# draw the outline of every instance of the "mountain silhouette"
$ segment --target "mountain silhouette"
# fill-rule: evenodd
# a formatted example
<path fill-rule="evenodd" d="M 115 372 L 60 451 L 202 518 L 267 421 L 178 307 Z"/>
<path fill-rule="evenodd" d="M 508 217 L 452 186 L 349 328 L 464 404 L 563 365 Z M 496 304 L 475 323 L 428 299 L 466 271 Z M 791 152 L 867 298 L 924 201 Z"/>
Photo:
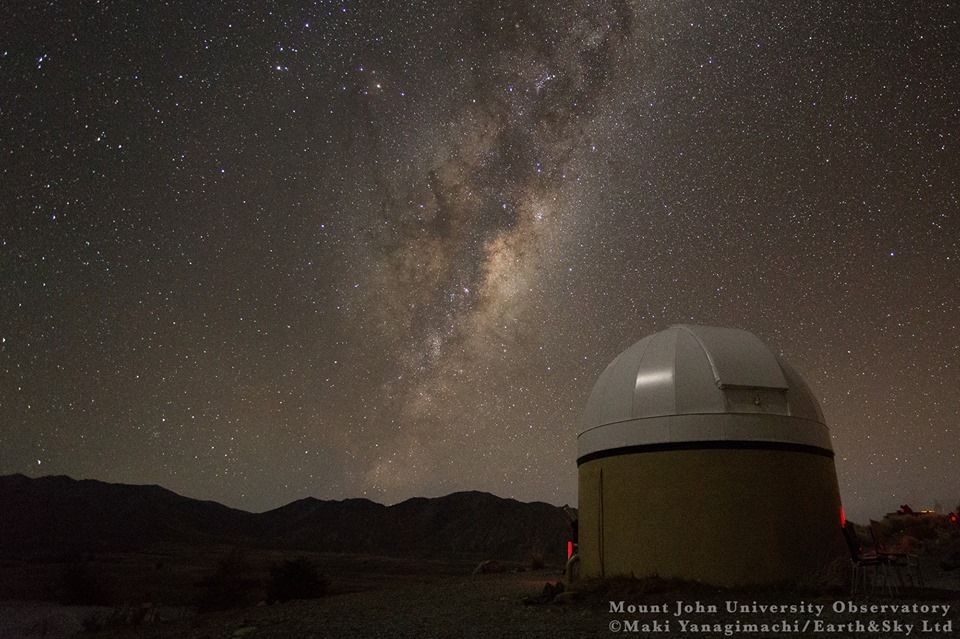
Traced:
<path fill-rule="evenodd" d="M 127 485 L 57 476 L 30 478 L 19 474 L 0 477 L 0 556 L 54 556 L 84 552 L 125 551 L 145 549 L 161 544 L 196 545 L 241 544 L 268 549 L 375 554 L 387 556 L 435 558 L 457 557 L 488 558 L 523 561 L 539 555 L 547 561 L 562 561 L 570 531 L 570 518 L 565 509 L 541 502 L 525 503 L 477 491 L 460 492 L 436 498 L 413 498 L 389 507 L 363 498 L 332 501 L 305 498 L 264 513 L 249 513 L 214 502 L 191 499 L 155 485 Z"/>

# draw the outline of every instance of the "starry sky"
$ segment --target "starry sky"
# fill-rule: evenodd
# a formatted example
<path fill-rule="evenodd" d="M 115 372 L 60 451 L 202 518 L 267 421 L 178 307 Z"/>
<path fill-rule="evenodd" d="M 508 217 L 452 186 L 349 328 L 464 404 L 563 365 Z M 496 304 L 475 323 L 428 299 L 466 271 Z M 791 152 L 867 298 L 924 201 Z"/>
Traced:
<path fill-rule="evenodd" d="M 680 321 L 752 330 L 803 373 L 820 401 L 832 431 L 841 492 L 850 517 L 877 516 L 900 505 L 955 507 L 960 498 L 957 437 L 960 397 L 960 7 L 946 3 L 645 2 L 480 0 L 460 2 L 88 2 L 7 2 L 0 16 L 0 471 L 162 485 L 187 495 L 260 511 L 309 495 L 327 499 L 363 496 L 387 503 L 474 488 L 520 499 L 575 504 L 577 421 L 595 377 L 615 355 L 641 337 Z"/>

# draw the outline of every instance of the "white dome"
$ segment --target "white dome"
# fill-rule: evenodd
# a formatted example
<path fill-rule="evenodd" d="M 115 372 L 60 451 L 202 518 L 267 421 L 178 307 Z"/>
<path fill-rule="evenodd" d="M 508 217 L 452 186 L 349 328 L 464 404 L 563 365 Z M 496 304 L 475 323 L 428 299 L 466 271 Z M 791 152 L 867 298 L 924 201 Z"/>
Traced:
<path fill-rule="evenodd" d="M 578 442 L 578 460 L 616 451 L 629 452 L 631 448 L 683 444 L 690 448 L 725 447 L 723 442 L 737 442 L 740 447 L 753 447 L 748 442 L 767 442 L 832 455 L 829 435 L 820 407 L 802 378 L 754 335 L 744 330 L 678 324 L 641 340 L 616 357 L 598 378 L 586 406 Z"/>

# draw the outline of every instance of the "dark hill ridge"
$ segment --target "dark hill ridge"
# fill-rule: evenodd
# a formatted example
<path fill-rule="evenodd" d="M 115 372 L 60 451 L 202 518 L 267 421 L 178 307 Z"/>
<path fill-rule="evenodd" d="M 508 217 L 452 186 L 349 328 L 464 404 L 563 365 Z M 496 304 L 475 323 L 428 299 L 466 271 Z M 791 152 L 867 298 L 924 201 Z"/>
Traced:
<path fill-rule="evenodd" d="M 267 512 L 255 515 L 257 536 L 261 543 L 270 547 L 341 552 L 372 552 L 383 553 L 382 542 L 388 507 L 365 499 L 351 499 L 340 501 L 329 501 L 307 498 Z"/>
<path fill-rule="evenodd" d="M 427 557 L 464 557 L 524 560 L 541 553 L 546 560 L 562 561 L 571 521 L 563 508 L 540 502 L 525 503 L 480 492 L 462 492 L 436 498 L 414 498 L 388 507 L 362 498 L 331 502 L 308 497 L 264 513 L 254 514 L 209 501 L 189 499 L 158 486 L 113 484 L 92 480 L 75 480 L 61 475 L 32 479 L 19 474 L 0 477 L 0 556 L 56 555 L 79 552 L 140 549 L 163 543 L 196 545 L 241 543 L 264 548 Z"/>
<path fill-rule="evenodd" d="M 0 477 L 0 549 L 3 554 L 116 550 L 128 550 L 166 541 L 189 544 L 217 543 L 229 531 L 231 538 L 239 541 L 251 531 L 244 525 L 251 514 L 215 502 L 190 499 L 156 485 L 111 484 L 94 480 L 74 480 L 65 476 L 49 476 L 33 479 L 18 474 Z"/>

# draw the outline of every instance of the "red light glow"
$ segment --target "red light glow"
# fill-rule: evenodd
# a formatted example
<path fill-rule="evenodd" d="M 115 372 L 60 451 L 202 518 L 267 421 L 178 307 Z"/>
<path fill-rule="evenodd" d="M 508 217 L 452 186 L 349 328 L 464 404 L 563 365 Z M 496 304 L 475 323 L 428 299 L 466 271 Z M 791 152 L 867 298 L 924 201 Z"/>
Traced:
<path fill-rule="evenodd" d="M 846 522 L 845 512 L 843 506 L 841 505 L 839 512 L 840 521 L 841 527 L 845 526 Z"/>
<path fill-rule="evenodd" d="M 567 544 L 567 556 L 568 560 L 572 557 L 573 553 L 574 546 L 574 542 L 572 541 L 568 541 Z"/>

